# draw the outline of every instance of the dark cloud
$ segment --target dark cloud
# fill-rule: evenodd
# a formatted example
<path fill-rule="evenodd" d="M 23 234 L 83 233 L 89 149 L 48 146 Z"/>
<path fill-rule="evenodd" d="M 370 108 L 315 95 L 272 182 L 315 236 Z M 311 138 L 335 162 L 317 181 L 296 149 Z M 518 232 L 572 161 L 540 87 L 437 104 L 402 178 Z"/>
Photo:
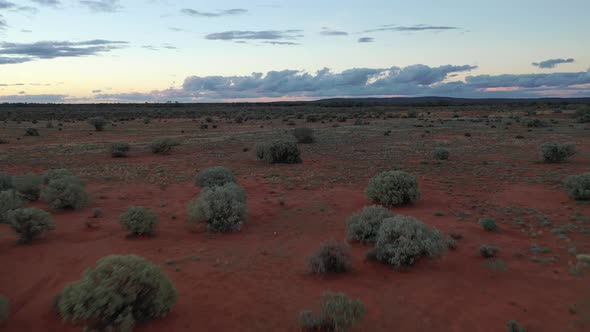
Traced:
<path fill-rule="evenodd" d="M 544 61 L 531 63 L 533 64 L 531 65 L 544 69 L 548 69 L 555 68 L 557 65 L 565 63 L 572 63 L 576 61 L 572 58 L 565 59 L 561 58 L 557 58 L 555 59 L 549 59 Z"/>
<path fill-rule="evenodd" d="M 374 42 L 374 38 L 370 37 L 362 37 L 357 40 L 359 44 L 360 43 L 370 43 Z"/>
<path fill-rule="evenodd" d="M 103 91 L 99 89 L 95 90 L 92 90 L 93 95 L 94 94 L 100 93 Z"/>
<path fill-rule="evenodd" d="M 0 15 L 0 31 L 4 30 L 8 27 L 7 23 L 3 17 L 4 16 Z"/>
<path fill-rule="evenodd" d="M 348 34 L 349 33 L 344 31 L 332 30 L 327 28 L 323 28 L 320 34 L 324 36 L 347 36 Z"/>
<path fill-rule="evenodd" d="M 509 87 L 530 88 L 553 87 L 566 87 L 574 85 L 586 84 L 590 84 L 590 70 L 583 72 L 568 72 L 560 73 L 538 74 L 524 74 L 516 75 L 512 74 L 496 75 L 488 75 L 470 76 L 466 77 L 466 83 L 477 88 L 496 88 Z"/>
<path fill-rule="evenodd" d="M 58 0 L 29 0 L 40 5 L 54 7 L 56 7 L 62 3 Z"/>
<path fill-rule="evenodd" d="M 198 17 L 209 17 L 209 18 L 213 17 L 232 16 L 246 14 L 248 10 L 240 8 L 236 8 L 225 10 L 221 10 L 214 12 L 208 12 L 200 11 L 189 8 L 183 8 L 180 12 L 186 15 Z"/>
<path fill-rule="evenodd" d="M 38 12 L 36 8 L 30 6 L 26 6 L 18 5 L 17 4 L 10 1 L 4 0 L 0 0 L 0 10 L 8 10 L 18 12 L 24 12 L 33 13 Z"/>
<path fill-rule="evenodd" d="M 113 12 L 117 11 L 123 7 L 119 4 L 119 0 L 80 0 L 79 3 L 87 7 L 94 12 Z"/>
<path fill-rule="evenodd" d="M 66 101 L 67 95 L 51 94 L 27 95 L 20 95 L 12 95 L 0 96 L 0 102 L 18 103 L 22 102 L 41 103 L 62 103 Z"/>
<path fill-rule="evenodd" d="M 125 46 L 128 42 L 103 40 L 99 39 L 79 42 L 61 41 L 43 41 L 32 43 L 20 43 L 0 42 L 0 59 L 0 64 L 12 64 L 30 61 L 37 59 L 50 59 L 62 57 L 76 57 L 98 55 Z M 9 57 L 1 57 L 1 55 L 5 55 Z"/>
<path fill-rule="evenodd" d="M 9 9 L 16 8 L 17 6 L 17 5 L 11 2 L 4 0 L 0 0 L 0 9 Z"/>
<path fill-rule="evenodd" d="M 273 45 L 281 45 L 290 46 L 299 45 L 301 44 L 293 42 L 277 41 L 263 41 L 262 43 Z"/>
<path fill-rule="evenodd" d="M 403 32 L 416 32 L 429 31 L 438 32 L 452 30 L 460 30 L 461 28 L 450 26 L 436 26 L 420 24 L 418 25 L 407 26 L 387 25 L 383 25 L 377 28 L 363 31 L 366 33 L 386 31 Z"/>
<path fill-rule="evenodd" d="M 303 37 L 301 30 L 291 29 L 293 30 L 275 30 L 253 31 L 229 31 L 209 34 L 205 36 L 206 39 L 213 40 L 283 40 L 285 39 L 290 40 L 299 38 Z"/>

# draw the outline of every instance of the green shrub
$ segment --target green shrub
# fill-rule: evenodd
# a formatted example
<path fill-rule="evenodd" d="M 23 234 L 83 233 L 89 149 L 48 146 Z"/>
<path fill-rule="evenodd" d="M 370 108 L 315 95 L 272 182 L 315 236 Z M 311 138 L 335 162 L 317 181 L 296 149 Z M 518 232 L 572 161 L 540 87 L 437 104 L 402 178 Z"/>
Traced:
<path fill-rule="evenodd" d="M 363 303 L 358 299 L 352 299 L 343 293 L 324 292 L 322 306 L 319 314 L 315 314 L 308 310 L 302 312 L 300 316 L 300 323 L 302 328 L 309 331 L 348 331 L 364 317 L 365 313 L 365 308 Z"/>
<path fill-rule="evenodd" d="M 144 208 L 140 206 L 130 206 L 120 217 L 120 222 L 123 226 L 129 233 L 129 235 L 134 236 L 150 236 L 154 234 L 157 225 L 159 221 L 159 218 L 157 214 Z"/>
<path fill-rule="evenodd" d="M 438 257 L 445 251 L 447 244 L 444 238 L 440 232 L 434 228 L 430 228 L 419 220 L 411 217 L 399 215 L 393 218 L 389 218 L 384 220 L 379 230 L 373 251 L 369 255 L 378 261 L 398 267 L 412 266 L 420 259 L 425 256 L 432 257 Z"/>
<path fill-rule="evenodd" d="M 492 258 L 496 257 L 498 250 L 499 249 L 495 246 L 491 245 L 481 245 L 479 249 L 480 253 L 481 256 L 485 258 Z"/>
<path fill-rule="evenodd" d="M 160 137 L 162 138 L 157 138 L 152 141 L 149 145 L 151 151 L 155 154 L 168 154 L 172 151 L 173 147 L 180 145 L 180 144 L 176 139 L 167 137 Z"/>
<path fill-rule="evenodd" d="M 14 188 L 13 181 L 13 176 L 10 174 L 6 172 L 1 172 L 0 170 L 0 191 L 2 191 L 9 190 Z"/>
<path fill-rule="evenodd" d="M 19 194 L 22 199 L 29 201 L 35 201 L 39 199 L 40 193 L 41 178 L 39 175 L 32 173 L 28 173 L 24 174 L 18 175 L 13 176 L 13 184 L 15 188 Z"/>
<path fill-rule="evenodd" d="M 527 332 L 526 328 L 520 326 L 520 324 L 513 320 L 511 320 L 506 323 L 508 330 L 508 332 Z"/>
<path fill-rule="evenodd" d="M 10 301 L 4 296 L 0 294 L 0 323 L 1 323 L 5 321 L 9 318 L 10 312 Z"/>
<path fill-rule="evenodd" d="M 374 243 L 376 239 L 378 231 L 384 219 L 393 217 L 394 213 L 388 209 L 377 205 L 365 206 L 361 211 L 354 213 L 349 219 L 347 223 L 347 236 L 348 240 L 366 243 Z"/>
<path fill-rule="evenodd" d="M 449 156 L 449 152 L 448 150 L 444 148 L 438 147 L 433 151 L 433 155 L 434 159 L 441 160 L 448 160 Z"/>
<path fill-rule="evenodd" d="M 85 206 L 89 199 L 89 196 L 85 189 L 85 182 L 76 176 L 64 176 L 66 177 L 57 178 L 50 181 L 47 187 L 43 188 L 41 195 L 42 199 L 47 202 L 50 208 L 54 210 L 71 209 L 78 210 Z"/>
<path fill-rule="evenodd" d="M 198 173 L 195 179 L 196 184 L 203 188 L 208 187 L 217 186 L 221 186 L 227 183 L 235 183 L 236 179 L 235 175 L 228 168 L 221 166 L 216 166 L 207 168 Z"/>
<path fill-rule="evenodd" d="M 145 322 L 166 316 L 170 312 L 177 300 L 177 291 L 171 282 L 161 271 L 159 267 L 144 258 L 133 255 L 112 255 L 99 260 L 95 269 L 87 269 L 80 280 L 68 284 L 56 298 L 56 307 L 64 320 L 87 323 L 89 330 L 104 331 L 114 331 L 128 332 L 132 331 L 136 322 Z"/>
<path fill-rule="evenodd" d="M 43 184 L 47 185 L 52 180 L 62 178 L 69 176 L 73 176 L 73 174 L 67 169 L 50 169 L 43 173 L 42 178 Z"/>
<path fill-rule="evenodd" d="M 293 134 L 299 144 L 300 143 L 307 144 L 312 143 L 315 141 L 313 129 L 305 127 L 294 128 Z"/>
<path fill-rule="evenodd" d="M 8 212 L 21 208 L 25 206 L 25 204 L 20 198 L 15 190 L 5 190 L 0 192 L 0 223 L 8 223 Z"/>
<path fill-rule="evenodd" d="M 584 174 L 568 176 L 564 182 L 567 194 L 571 198 L 577 200 L 590 200 L 590 173 L 584 173 Z"/>
<path fill-rule="evenodd" d="M 43 210 L 35 208 L 21 208 L 15 210 L 9 211 L 7 215 L 8 222 L 12 228 L 20 237 L 18 242 L 22 244 L 28 244 L 32 242 L 32 240 L 47 231 L 51 231 L 55 228 L 50 214 Z"/>
<path fill-rule="evenodd" d="M 548 142 L 541 145 L 539 149 L 543 160 L 546 163 L 557 163 L 565 161 L 577 153 L 574 143 L 570 143 Z"/>
<path fill-rule="evenodd" d="M 247 197 L 245 192 L 238 184 L 229 182 L 221 186 L 207 187 L 203 189 L 198 198 L 189 204 L 188 211 L 188 221 L 191 223 L 207 223 L 208 230 L 215 232 L 232 232 L 239 231 L 246 220 L 247 208 L 246 203 Z"/>
<path fill-rule="evenodd" d="M 114 142 L 110 144 L 110 152 L 112 157 L 117 158 L 123 158 L 128 156 L 128 153 L 130 149 L 131 148 L 129 143 L 125 142 Z"/>
<path fill-rule="evenodd" d="M 295 142 L 288 141 L 282 140 L 278 140 L 269 143 L 257 144 L 256 149 L 256 154 L 258 158 L 263 160 L 266 162 L 271 164 L 280 163 L 288 164 L 301 163 L 302 161 L 299 150 Z"/>
<path fill-rule="evenodd" d="M 351 268 L 351 255 L 350 248 L 346 243 L 330 240 L 322 243 L 317 251 L 308 259 L 309 269 L 312 274 L 319 274 L 348 272 Z"/>
<path fill-rule="evenodd" d="M 37 129 L 35 128 L 27 128 L 25 131 L 24 137 L 25 136 L 39 136 L 39 133 Z"/>
<path fill-rule="evenodd" d="M 95 128 L 96 131 L 103 131 L 105 126 L 107 125 L 107 120 L 103 117 L 94 117 L 88 119 L 88 123 Z"/>
<path fill-rule="evenodd" d="M 420 194 L 416 177 L 402 171 L 386 171 L 370 179 L 369 184 L 365 192 L 367 196 L 371 201 L 387 206 L 410 204 L 414 203 L 419 200 Z"/>
<path fill-rule="evenodd" d="M 496 223 L 495 219 L 494 219 L 490 217 L 487 217 L 480 219 L 479 223 L 486 231 L 490 231 L 494 232 L 498 230 L 498 227 Z"/>
<path fill-rule="evenodd" d="M 585 106 L 587 107 L 580 108 L 577 110 L 575 114 L 579 123 L 586 123 L 590 122 L 590 106 Z"/>

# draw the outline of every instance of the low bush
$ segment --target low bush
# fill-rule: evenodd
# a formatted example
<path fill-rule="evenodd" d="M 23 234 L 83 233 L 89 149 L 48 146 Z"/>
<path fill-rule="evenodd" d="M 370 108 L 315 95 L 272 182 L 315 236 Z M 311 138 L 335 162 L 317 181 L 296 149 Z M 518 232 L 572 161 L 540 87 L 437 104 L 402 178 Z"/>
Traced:
<path fill-rule="evenodd" d="M 53 230 L 55 228 L 50 214 L 43 210 L 35 208 L 21 208 L 15 210 L 9 211 L 7 215 L 8 222 L 13 230 L 20 236 L 18 243 L 25 244 L 31 243 L 33 239 L 39 236 L 45 232 Z"/>
<path fill-rule="evenodd" d="M 309 269 L 310 273 L 315 274 L 339 273 L 348 271 L 352 268 L 350 247 L 346 243 L 330 240 L 322 243 L 319 248 L 308 260 Z"/>
<path fill-rule="evenodd" d="M 109 149 L 112 157 L 117 158 L 122 158 L 127 157 L 131 147 L 129 143 L 125 142 L 115 142 L 110 144 Z"/>
<path fill-rule="evenodd" d="M 481 245 L 479 249 L 480 253 L 481 256 L 485 258 L 492 258 L 496 257 L 498 250 L 499 249 L 495 246 L 491 245 Z"/>
<path fill-rule="evenodd" d="M 296 143 L 290 141 L 280 140 L 269 142 L 270 143 L 257 144 L 256 149 L 256 154 L 258 158 L 263 160 L 266 162 L 271 164 L 280 163 L 288 164 L 301 163 L 302 161 L 299 150 Z"/>
<path fill-rule="evenodd" d="M 433 151 L 433 155 L 434 159 L 441 160 L 448 160 L 449 158 L 449 152 L 447 149 L 438 147 Z"/>
<path fill-rule="evenodd" d="M 173 147 L 180 145 L 180 143 L 175 139 L 167 137 L 160 137 L 162 138 L 157 138 L 152 141 L 149 145 L 151 151 L 155 154 L 168 154 L 172 151 Z"/>
<path fill-rule="evenodd" d="M 96 268 L 86 270 L 80 280 L 68 284 L 56 298 L 56 308 L 64 320 L 86 323 L 89 330 L 98 331 L 132 331 L 136 322 L 145 322 L 166 316 L 176 303 L 178 295 L 174 286 L 168 278 L 161 272 L 160 267 L 141 257 L 133 255 L 114 255 L 99 259 Z"/>
<path fill-rule="evenodd" d="M 356 324 L 361 321 L 365 314 L 365 308 L 363 303 L 358 299 L 352 299 L 343 293 L 324 292 L 323 297 L 323 302 L 319 314 L 316 314 L 309 310 L 303 311 L 300 315 L 300 324 L 303 329 L 309 331 L 348 331 Z"/>
<path fill-rule="evenodd" d="M 205 169 L 198 173 L 195 179 L 195 183 L 204 189 L 206 187 L 221 186 L 227 183 L 235 183 L 236 179 L 235 175 L 228 168 L 221 166 L 213 166 Z"/>
<path fill-rule="evenodd" d="M 24 137 L 25 136 L 39 136 L 39 133 L 37 129 L 35 128 L 27 128 L 25 131 Z"/>
<path fill-rule="evenodd" d="M 41 178 L 39 175 L 32 173 L 28 173 L 24 174 L 18 175 L 13 176 L 13 185 L 15 189 L 19 194 L 21 198 L 27 201 L 34 201 L 38 200 L 40 195 Z"/>
<path fill-rule="evenodd" d="M 85 182 L 76 176 L 66 176 L 54 179 L 49 181 L 49 184 L 42 190 L 41 195 L 42 199 L 47 202 L 50 208 L 54 210 L 71 209 L 78 210 L 85 206 L 89 199 L 89 196 L 85 189 Z"/>
<path fill-rule="evenodd" d="M 96 131 L 103 131 L 105 126 L 108 124 L 107 120 L 103 117 L 94 117 L 88 119 L 88 123 L 95 128 Z"/>
<path fill-rule="evenodd" d="M 4 296 L 0 294 L 0 323 L 1 323 L 5 321 L 9 318 L 10 312 L 10 301 Z"/>
<path fill-rule="evenodd" d="M 8 212 L 24 207 L 25 203 L 21 200 L 18 194 L 15 190 L 5 190 L 0 192 L 0 223 L 8 223 Z"/>
<path fill-rule="evenodd" d="M 388 171 L 379 174 L 369 180 L 369 184 L 365 192 L 367 196 L 371 201 L 387 206 L 410 204 L 414 203 L 419 200 L 420 194 L 416 177 L 402 171 Z"/>
<path fill-rule="evenodd" d="M 590 122 L 590 106 L 587 106 L 585 107 L 577 109 L 575 115 L 579 123 L 586 123 Z"/>
<path fill-rule="evenodd" d="M 565 161 L 577 153 L 574 143 L 570 143 L 548 142 L 541 145 L 539 148 L 542 158 L 545 163 L 557 163 Z"/>
<path fill-rule="evenodd" d="M 388 218 L 394 217 L 394 213 L 388 209 L 377 205 L 365 206 L 361 211 L 355 213 L 348 219 L 347 226 L 347 236 L 348 240 L 366 243 L 374 243 L 376 239 L 378 231 L 383 221 Z"/>
<path fill-rule="evenodd" d="M 157 214 L 144 208 L 140 206 L 130 206 L 120 217 L 120 222 L 123 227 L 128 231 L 130 236 L 150 236 L 155 233 L 155 229 L 159 221 L 159 218 Z"/>
<path fill-rule="evenodd" d="M 423 257 L 438 257 L 445 251 L 447 244 L 442 234 L 434 228 L 430 228 L 419 220 L 411 217 L 399 215 L 393 218 L 389 218 L 384 220 L 379 230 L 373 251 L 369 253 L 369 256 L 381 262 L 389 264 L 395 267 L 403 267 L 412 266 Z"/>
<path fill-rule="evenodd" d="M 581 201 L 586 200 L 590 200 L 590 173 L 584 173 L 584 174 L 568 176 L 565 180 L 564 183 L 568 196 L 573 199 Z"/>
<path fill-rule="evenodd" d="M 240 230 L 242 226 L 246 221 L 247 209 L 246 205 L 247 197 L 245 192 L 238 184 L 229 182 L 221 186 L 207 187 L 203 189 L 198 198 L 189 204 L 188 211 L 188 221 L 191 223 L 206 223 L 208 230 L 215 232 L 235 232 Z"/>
<path fill-rule="evenodd" d="M 479 220 L 480 225 L 485 229 L 483 230 L 494 232 L 498 230 L 498 227 L 496 223 L 495 219 L 494 219 L 490 217 L 486 217 Z"/>
<path fill-rule="evenodd" d="M 506 323 L 508 331 L 509 332 L 527 332 L 527 329 L 523 327 L 517 322 L 513 320 L 511 320 Z"/>
<path fill-rule="evenodd" d="M 2 191 L 12 189 L 14 188 L 13 181 L 13 176 L 10 174 L 6 172 L 1 172 L 0 170 L 0 191 Z"/>
<path fill-rule="evenodd" d="M 68 169 L 52 169 L 45 171 L 42 176 L 42 180 L 43 184 L 47 185 L 52 180 L 53 180 L 70 176 L 74 176 L 73 175 Z"/>
<path fill-rule="evenodd" d="M 293 134 L 299 144 L 300 143 L 307 144 L 312 143 L 315 141 L 313 129 L 305 127 L 294 128 Z"/>

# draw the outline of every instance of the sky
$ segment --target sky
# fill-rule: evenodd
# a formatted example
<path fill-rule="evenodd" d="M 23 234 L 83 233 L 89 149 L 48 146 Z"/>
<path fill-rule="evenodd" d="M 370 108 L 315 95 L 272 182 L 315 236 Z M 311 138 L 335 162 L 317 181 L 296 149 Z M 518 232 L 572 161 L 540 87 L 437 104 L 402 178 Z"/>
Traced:
<path fill-rule="evenodd" d="M 308 0 L 286 1 L 84 0 L 0 0 L 0 102 L 43 102 L 62 103 L 113 102 L 208 102 L 306 100 L 336 97 L 435 96 L 484 98 L 590 97 L 590 22 L 587 18 L 590 8 L 589 0 L 500 0 L 492 1 L 470 0 L 372 0 L 356 1 Z"/>

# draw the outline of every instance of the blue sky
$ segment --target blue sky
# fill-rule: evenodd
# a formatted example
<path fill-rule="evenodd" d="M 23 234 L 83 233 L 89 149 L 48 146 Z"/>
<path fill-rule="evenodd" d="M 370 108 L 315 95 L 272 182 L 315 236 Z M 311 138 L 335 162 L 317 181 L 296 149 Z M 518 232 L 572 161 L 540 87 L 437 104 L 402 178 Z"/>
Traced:
<path fill-rule="evenodd" d="M 590 1 L 577 0 L 551 1 L 544 0 L 490 1 L 437 0 L 425 1 L 260 1 L 84 0 L 0 0 L 0 101 L 60 102 L 209 101 L 310 99 L 340 96 L 410 96 L 433 95 L 460 97 L 497 97 L 590 96 L 590 46 L 588 42 Z"/>

